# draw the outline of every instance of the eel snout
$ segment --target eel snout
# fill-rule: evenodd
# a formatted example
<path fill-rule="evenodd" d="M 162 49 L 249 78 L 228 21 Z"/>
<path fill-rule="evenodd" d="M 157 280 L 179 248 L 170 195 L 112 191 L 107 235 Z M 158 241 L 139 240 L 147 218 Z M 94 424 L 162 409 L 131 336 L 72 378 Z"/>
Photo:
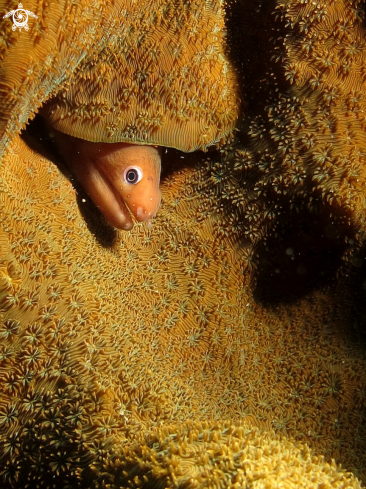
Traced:
<path fill-rule="evenodd" d="M 70 136 L 57 132 L 55 139 L 60 152 L 70 170 L 108 221 L 115 227 L 124 230 L 130 230 L 133 226 L 132 214 L 137 221 L 141 222 L 149 220 L 155 216 L 160 205 L 161 195 L 159 187 L 161 163 L 161 148 L 154 146 L 137 145 L 128 143 L 95 143 Z"/>

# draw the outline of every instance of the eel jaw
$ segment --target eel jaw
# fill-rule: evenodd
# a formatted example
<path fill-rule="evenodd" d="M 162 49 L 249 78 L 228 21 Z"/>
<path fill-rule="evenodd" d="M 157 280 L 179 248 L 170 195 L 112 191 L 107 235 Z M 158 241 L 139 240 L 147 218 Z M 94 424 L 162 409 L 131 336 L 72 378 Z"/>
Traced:
<path fill-rule="evenodd" d="M 132 214 L 137 221 L 141 222 L 150 220 L 155 216 L 160 204 L 161 196 L 159 187 L 161 163 L 161 148 L 153 146 L 138 145 L 126 143 L 95 143 L 70 136 L 57 131 L 55 138 L 59 151 L 70 170 L 110 224 L 119 229 L 130 230 L 133 226 Z M 135 184 L 127 183 L 125 177 L 125 170 L 131 167 L 141 169 L 143 175 L 142 180 Z"/>

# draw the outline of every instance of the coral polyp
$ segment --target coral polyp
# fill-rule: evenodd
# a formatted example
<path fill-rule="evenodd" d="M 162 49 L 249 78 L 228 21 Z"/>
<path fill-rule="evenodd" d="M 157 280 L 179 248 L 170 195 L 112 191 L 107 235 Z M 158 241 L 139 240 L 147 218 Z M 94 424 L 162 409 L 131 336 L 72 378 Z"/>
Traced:
<path fill-rule="evenodd" d="M 244 0 L 223 5 L 219 2 L 119 2 L 112 4 L 28 3 L 39 18 L 28 32 L 13 34 L 10 21 L 2 35 L 0 99 L 4 103 L 1 116 L 0 243 L 0 477 L 3 487 L 140 487 L 298 486 L 360 487 L 365 477 L 365 420 L 366 378 L 362 306 L 364 302 L 364 189 L 363 80 L 365 73 L 361 3 L 348 1 L 311 3 L 296 0 L 263 2 Z M 161 184 L 162 204 L 152 226 L 138 223 L 126 234 L 109 227 L 63 165 L 47 129 L 37 119 L 19 136 L 20 131 L 45 101 L 44 114 L 53 125 L 74 121 L 76 129 L 89 131 L 92 124 L 110 141 L 121 131 L 133 139 L 147 133 L 163 135 L 162 116 L 173 113 L 173 129 L 197 123 L 183 134 L 185 149 L 206 148 L 231 132 L 238 109 L 238 86 L 243 104 L 235 134 L 206 153 L 184 154 L 169 148 Z M 158 67 L 164 87 L 151 84 L 156 74 L 146 59 L 160 62 L 159 41 L 169 62 Z M 129 60 L 135 75 L 118 78 L 112 69 Z M 116 95 L 116 106 L 133 119 L 126 127 L 110 111 Z M 186 72 L 186 55 L 202 68 Z M 21 64 L 13 64 L 32 44 L 32 54 Z M 203 103 L 191 96 L 190 75 Z M 164 99 L 164 113 L 157 111 L 159 89 Z M 221 95 L 215 103 L 208 92 L 213 69 L 212 93 Z M 129 110 L 138 97 L 140 106 L 134 118 Z"/>

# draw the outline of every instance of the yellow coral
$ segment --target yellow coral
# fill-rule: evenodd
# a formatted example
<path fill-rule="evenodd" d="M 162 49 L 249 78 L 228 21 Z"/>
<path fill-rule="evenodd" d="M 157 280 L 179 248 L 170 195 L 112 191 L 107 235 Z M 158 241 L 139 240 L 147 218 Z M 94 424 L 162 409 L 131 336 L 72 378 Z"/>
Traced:
<path fill-rule="evenodd" d="M 0 137 L 7 143 L 39 109 L 44 102 L 56 95 L 47 105 L 43 113 L 55 127 L 68 134 L 90 140 L 108 142 L 125 141 L 174 147 L 190 151 L 199 148 L 204 148 L 226 136 L 234 127 L 238 112 L 238 98 L 234 71 L 229 64 L 225 52 L 223 30 L 223 11 L 221 2 L 170 1 L 118 2 L 114 4 L 80 2 L 72 6 L 64 0 L 55 5 L 34 0 L 26 6 L 38 16 L 27 32 L 13 32 L 11 20 L 4 21 L 3 47 L 0 53 L 2 61 L 0 72 L 0 98 L 3 108 L 1 116 Z"/>
<path fill-rule="evenodd" d="M 352 225 L 362 234 L 365 224 L 365 153 L 366 143 L 364 114 L 366 110 L 365 87 L 366 49 L 362 2 L 344 0 L 337 2 L 320 1 L 315 3 L 293 0 L 283 2 L 279 1 L 256 8 L 256 2 L 248 1 L 234 2 L 228 12 L 229 41 L 231 45 L 231 58 L 238 71 L 246 111 L 240 123 L 241 132 L 235 158 L 231 158 L 230 171 L 226 171 L 226 199 L 236 206 L 234 224 L 251 221 L 250 230 L 246 230 L 247 236 L 254 240 L 263 235 L 285 206 L 298 211 L 305 208 L 315 213 L 324 205 L 340 219 L 343 227 Z M 229 178 L 240 180 L 233 185 Z M 230 232 L 235 231 L 235 226 L 229 226 Z M 251 198 L 254 193 L 262 198 Z M 243 50 L 243 46 L 250 46 L 249 50 Z"/>
<path fill-rule="evenodd" d="M 320 292 L 292 307 L 283 306 L 272 313 L 255 304 L 251 296 L 242 251 L 233 251 L 229 239 L 217 240 L 215 219 L 209 216 L 197 223 L 193 212 L 201 202 L 195 186 L 205 186 L 205 176 L 190 169 L 170 176 L 163 184 L 163 210 L 151 229 L 138 224 L 129 234 L 116 234 L 113 246 L 102 247 L 90 232 L 76 205 L 74 189 L 56 167 L 16 137 L 3 161 L 1 196 L 2 229 L 0 243 L 5 287 L 1 298 L 1 386 L 0 417 L 3 446 L 2 479 L 10 486 L 35 480 L 70 486 L 92 479 L 128 486 L 162 478 L 168 486 L 177 482 L 211 484 L 229 480 L 240 483 L 246 480 L 278 481 L 290 474 L 293 487 L 308 477 L 359 488 L 357 480 L 307 455 L 309 449 L 290 444 L 290 436 L 308 443 L 318 454 L 322 453 L 347 467 L 362 471 L 363 443 L 360 409 L 366 386 L 363 353 L 350 348 L 340 318 L 339 302 Z M 245 420 L 247 428 L 230 436 L 225 423 L 238 427 Z M 175 424 L 194 419 L 194 426 L 177 429 Z M 192 454 L 192 465 L 187 465 L 184 450 Z M 272 429 L 283 436 L 282 442 L 271 433 Z M 270 447 L 262 452 L 255 447 L 259 444 Z M 268 468 L 259 475 L 257 464 Z M 198 425 L 205 420 L 206 435 Z M 103 226 L 96 234 L 105 234 Z M 281 460 L 281 471 L 275 470 Z"/>
<path fill-rule="evenodd" d="M 124 141 L 172 147 L 185 151 L 205 148 L 227 135 L 234 126 L 238 113 L 238 102 L 234 72 L 225 55 L 223 34 L 224 22 L 222 4 L 218 1 L 209 3 L 185 1 L 174 2 L 158 1 L 149 1 L 144 4 L 127 4 L 124 10 L 124 25 L 118 32 L 118 38 L 93 57 L 85 58 L 68 82 L 67 87 L 48 103 L 42 113 L 54 127 L 67 134 L 92 141 L 115 142 Z"/>
<path fill-rule="evenodd" d="M 248 70 L 242 85 L 253 89 L 236 143 L 204 161 L 201 155 L 191 157 L 198 167 L 173 171 L 162 180 L 163 206 L 151 229 L 139 224 L 128 234 L 118 234 L 100 222 L 90 202 L 83 197 L 78 201 L 69 180 L 54 166 L 55 156 L 43 157 L 15 134 L 34 112 L 28 95 L 18 98 L 12 88 L 21 86 L 22 69 L 18 69 L 9 90 L 7 69 L 2 69 L 2 100 L 10 100 L 2 116 L 2 148 L 8 147 L 2 161 L 0 187 L 0 287 L 0 389 L 1 479 L 6 487 L 39 485 L 58 487 L 96 486 L 131 487 L 153 484 L 195 486 L 297 486 L 361 487 L 357 478 L 335 467 L 333 459 L 362 478 L 365 474 L 365 434 L 363 417 L 366 387 L 365 353 L 350 337 L 352 299 L 344 277 L 336 290 L 316 290 L 294 303 L 267 309 L 253 300 L 251 286 L 252 242 L 265 235 L 266 224 L 280 217 L 286 205 L 301 208 L 291 192 L 298 185 L 307 206 L 315 180 L 311 164 L 314 157 L 321 167 L 323 157 L 317 148 L 309 159 L 305 146 L 298 146 L 304 127 L 316 121 L 313 100 L 303 93 L 298 101 L 292 91 L 300 90 L 297 79 L 285 81 L 289 58 L 277 65 L 269 61 L 279 45 L 284 48 L 298 39 L 282 36 L 298 26 L 295 8 L 303 20 L 310 5 L 292 0 L 277 9 L 289 25 L 276 21 L 270 3 L 254 9 L 255 2 L 238 2 L 240 15 L 229 20 L 230 39 L 260 35 L 265 42 L 254 45 L 258 50 L 270 48 Z M 255 50 L 239 54 L 232 44 L 232 61 L 246 70 L 246 61 L 259 53 Z M 349 4 L 337 3 L 337 17 L 352 10 Z M 54 88 L 65 67 L 57 64 L 58 75 L 50 73 Z M 80 26 L 80 37 L 90 35 L 87 21 Z M 335 117 L 349 119 L 338 107 Z M 271 69 L 266 76 L 261 69 L 267 62 Z M 338 139 L 344 153 L 348 139 Z M 293 135 L 295 121 L 300 121 L 299 132 Z M 30 100 L 37 84 L 29 84 Z M 288 141 L 293 159 L 286 159 Z M 340 83 L 341 101 L 347 90 Z M 277 40 L 270 28 L 280 29 Z M 48 50 L 44 37 L 38 45 Z M 240 33 L 231 30 L 232 19 Z M 354 216 L 361 216 L 360 208 L 356 206 Z M 335 179 L 334 193 L 341 188 Z M 307 139 L 320 138 L 317 132 Z"/>

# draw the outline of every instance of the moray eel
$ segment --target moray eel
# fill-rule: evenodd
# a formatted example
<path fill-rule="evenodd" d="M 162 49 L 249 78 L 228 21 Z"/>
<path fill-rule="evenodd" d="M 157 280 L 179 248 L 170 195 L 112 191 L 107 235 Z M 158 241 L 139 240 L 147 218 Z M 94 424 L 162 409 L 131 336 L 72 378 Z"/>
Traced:
<path fill-rule="evenodd" d="M 148 221 L 155 216 L 160 205 L 161 193 L 159 188 L 161 164 L 161 148 L 156 146 L 129 144 L 131 143 L 115 143 L 91 142 L 64 134 L 58 131 L 54 131 L 56 144 L 61 155 L 69 169 L 111 225 L 121 230 L 130 230 L 133 226 L 132 214 L 138 222 Z"/>

